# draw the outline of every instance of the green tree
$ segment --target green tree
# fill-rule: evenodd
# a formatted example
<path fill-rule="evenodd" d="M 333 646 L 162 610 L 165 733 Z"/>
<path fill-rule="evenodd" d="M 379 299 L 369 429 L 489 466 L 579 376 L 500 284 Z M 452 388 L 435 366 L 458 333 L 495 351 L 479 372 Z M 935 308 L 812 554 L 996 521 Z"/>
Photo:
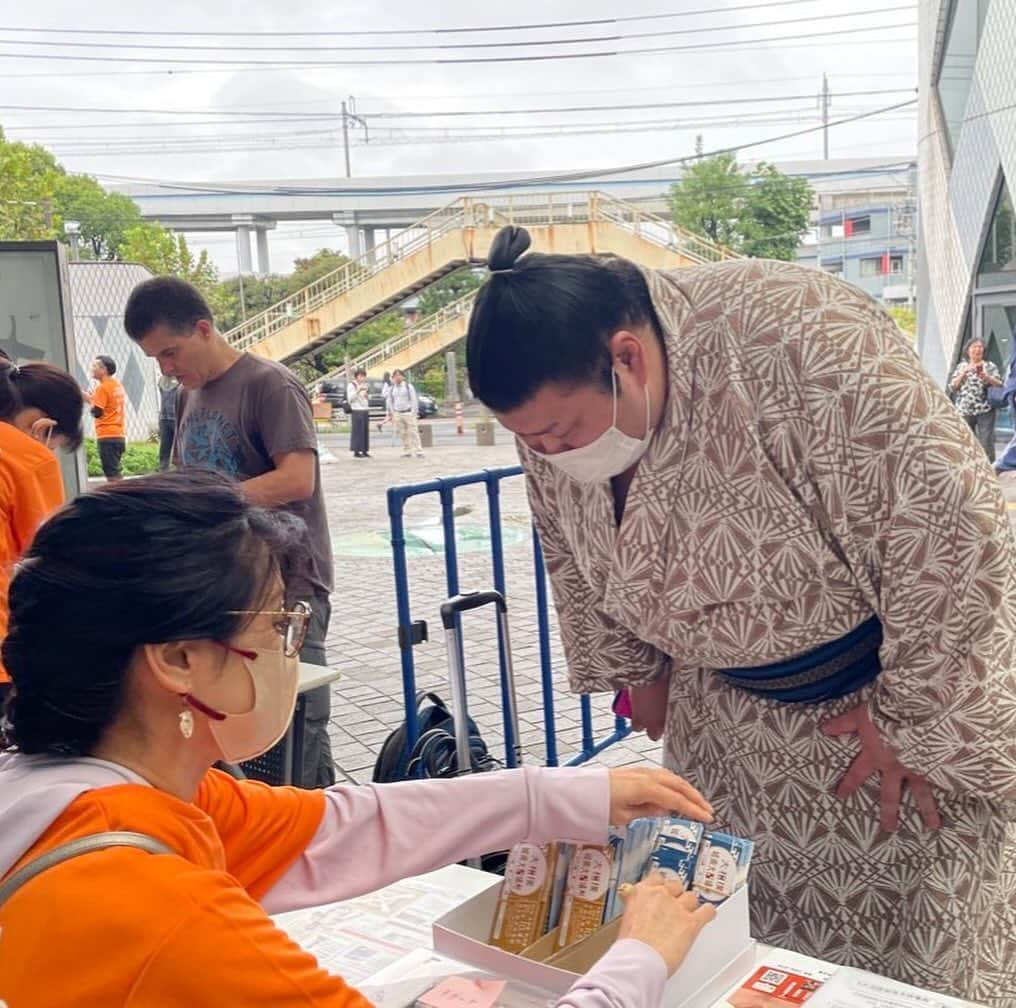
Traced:
<path fill-rule="evenodd" d="M 419 298 L 419 309 L 421 316 L 425 318 L 435 313 L 447 305 L 458 300 L 467 294 L 479 288 L 483 282 L 482 274 L 468 267 L 439 280 L 422 291 Z"/>
<path fill-rule="evenodd" d="M 294 259 L 294 269 L 288 279 L 286 296 L 290 295 L 351 261 L 348 257 L 341 253 L 329 248 L 321 248 L 310 257 Z"/>
<path fill-rule="evenodd" d="M 99 260 L 114 260 L 120 257 L 125 234 L 130 229 L 144 224 L 139 208 L 128 196 L 106 192 L 93 177 L 83 175 L 63 174 L 56 180 L 54 204 L 63 223 L 71 219 L 80 223 L 80 235 L 84 244 L 81 250 L 83 257 Z"/>
<path fill-rule="evenodd" d="M 680 182 L 671 187 L 669 199 L 673 221 L 679 226 L 707 237 L 716 242 L 736 249 L 742 238 L 741 225 L 747 201 L 750 179 L 738 164 L 734 154 L 721 154 L 714 157 L 698 160 L 687 168 Z"/>
<path fill-rule="evenodd" d="M 0 129 L 0 240 L 37 240 L 53 238 L 58 234 L 60 222 L 54 211 L 54 195 L 62 170 L 51 155 L 41 147 L 7 141 Z"/>
<path fill-rule="evenodd" d="M 241 278 L 236 276 L 220 281 L 216 288 L 215 298 L 218 306 L 215 314 L 217 326 L 224 333 L 237 326 L 244 320 L 263 311 L 287 297 L 290 292 L 289 277 L 273 274 L 261 277 L 248 275 L 242 278 L 243 296 L 241 300 Z"/>
<path fill-rule="evenodd" d="M 912 342 L 916 343 L 917 333 L 917 315 L 914 309 L 901 306 L 889 306 L 886 310 L 901 331 L 909 337 Z"/>
<path fill-rule="evenodd" d="M 184 236 L 167 230 L 154 223 L 144 223 L 128 228 L 124 233 L 119 256 L 124 260 L 139 262 L 156 274 L 169 274 L 181 277 L 192 283 L 214 302 L 213 309 L 217 308 L 217 271 L 204 250 L 197 257 L 191 252 Z"/>
<path fill-rule="evenodd" d="M 673 221 L 678 225 L 727 246 L 738 253 L 751 256 L 793 260 L 801 237 L 808 229 L 814 196 L 807 180 L 794 178 L 779 172 L 772 164 L 760 163 L 750 172 L 739 165 L 734 155 L 729 153 L 699 160 L 690 166 L 681 181 L 672 186 L 669 196 Z"/>
<path fill-rule="evenodd" d="M 780 173 L 773 164 L 761 163 L 756 166 L 747 194 L 743 238 L 739 250 L 746 256 L 794 261 L 802 235 L 809 229 L 814 196 L 812 188 L 806 179 Z"/>

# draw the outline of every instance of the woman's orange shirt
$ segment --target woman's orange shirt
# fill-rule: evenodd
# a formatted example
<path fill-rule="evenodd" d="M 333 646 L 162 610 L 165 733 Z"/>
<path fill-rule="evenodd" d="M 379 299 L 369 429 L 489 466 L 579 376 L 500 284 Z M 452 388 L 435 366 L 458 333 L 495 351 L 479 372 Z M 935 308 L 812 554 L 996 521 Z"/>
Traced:
<path fill-rule="evenodd" d="M 64 489 L 58 461 L 51 451 L 9 423 L 0 422 L 0 642 L 6 636 L 8 621 L 8 589 L 13 566 L 26 550 L 40 524 L 64 502 Z M 0 662 L 0 682 L 10 681 Z"/>
<path fill-rule="evenodd" d="M 212 769 L 192 804 L 145 785 L 124 784 L 83 793 L 63 812 L 21 863 L 69 840 L 109 830 L 146 832 L 167 844 L 178 856 L 152 855 L 136 849 L 116 848 L 85 855 L 47 870 L 16 893 L 0 911 L 0 999 L 13 1008 L 219 1008 L 261 1005 L 277 1008 L 369 1008 L 369 1003 L 356 991 L 318 967 L 316 960 L 278 929 L 257 902 L 297 860 L 318 829 L 324 810 L 323 793 L 235 780 Z"/>

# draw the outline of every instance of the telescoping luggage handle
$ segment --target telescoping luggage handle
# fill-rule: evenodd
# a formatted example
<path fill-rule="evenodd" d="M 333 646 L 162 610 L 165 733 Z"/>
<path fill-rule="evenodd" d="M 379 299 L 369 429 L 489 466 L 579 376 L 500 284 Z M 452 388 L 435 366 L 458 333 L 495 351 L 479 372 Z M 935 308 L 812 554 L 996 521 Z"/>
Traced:
<path fill-rule="evenodd" d="M 467 772 L 471 764 L 468 731 L 467 693 L 458 616 L 467 611 L 495 604 L 498 614 L 498 623 L 504 647 L 506 693 L 508 706 L 508 718 L 513 736 L 513 750 L 517 767 L 522 765 L 522 750 L 519 729 L 516 688 L 513 665 L 507 613 L 507 604 L 504 595 L 494 589 L 460 594 L 449 599 L 441 606 L 440 612 L 445 634 L 449 668 L 451 701 L 455 728 L 457 761 L 460 773 Z"/>

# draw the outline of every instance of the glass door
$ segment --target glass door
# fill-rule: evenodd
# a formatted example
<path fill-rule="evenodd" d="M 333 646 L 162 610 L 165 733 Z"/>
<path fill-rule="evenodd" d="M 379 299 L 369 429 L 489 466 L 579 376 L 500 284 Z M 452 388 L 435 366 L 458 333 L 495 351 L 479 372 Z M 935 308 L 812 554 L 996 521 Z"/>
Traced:
<path fill-rule="evenodd" d="M 1013 334 L 1016 327 L 1016 292 L 977 296 L 975 300 L 975 338 L 980 338 L 985 344 L 985 358 L 995 363 L 1004 380 L 1007 376 L 1007 367 L 1013 345 Z M 1010 432 L 1013 428 L 1013 418 L 1010 410 L 999 410 L 997 416 L 997 427 Z"/>

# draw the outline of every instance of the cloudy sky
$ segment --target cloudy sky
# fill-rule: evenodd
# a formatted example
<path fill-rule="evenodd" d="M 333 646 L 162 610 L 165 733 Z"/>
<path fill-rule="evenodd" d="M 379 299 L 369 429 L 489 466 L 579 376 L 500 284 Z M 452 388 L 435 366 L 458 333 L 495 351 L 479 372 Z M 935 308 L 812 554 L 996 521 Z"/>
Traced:
<path fill-rule="evenodd" d="M 41 0 L 0 14 L 0 121 L 10 138 L 43 143 L 70 169 L 110 180 L 340 180 L 345 174 L 339 104 L 351 95 L 368 128 L 351 130 L 354 176 L 595 168 L 691 154 L 701 133 L 707 150 L 757 141 L 816 125 L 823 72 L 830 78 L 832 121 L 909 100 L 916 82 L 916 8 L 883 0 L 590 0 L 521 0 L 498 8 L 458 0 L 319 3 L 246 0 L 242 20 L 193 0 L 168 4 L 145 0 Z M 913 106 L 831 130 L 832 157 L 912 155 L 916 146 Z M 321 221 L 283 226 L 271 235 L 273 267 L 287 268 L 293 257 L 323 246 L 345 247 L 341 231 Z M 783 160 L 821 157 L 820 132 L 754 147 L 750 157 Z M 231 235 L 192 236 L 193 245 L 208 248 L 224 274 L 237 268 Z"/>

